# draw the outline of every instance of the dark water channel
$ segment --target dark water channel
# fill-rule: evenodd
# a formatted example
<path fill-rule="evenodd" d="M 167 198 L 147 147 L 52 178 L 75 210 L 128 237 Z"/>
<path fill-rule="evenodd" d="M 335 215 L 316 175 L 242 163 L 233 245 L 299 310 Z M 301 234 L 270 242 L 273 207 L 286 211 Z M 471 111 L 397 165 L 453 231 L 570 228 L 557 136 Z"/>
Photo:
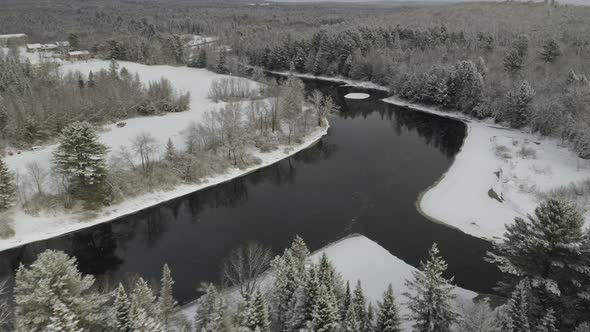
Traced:
<path fill-rule="evenodd" d="M 218 282 L 221 260 L 232 250 L 249 241 L 257 241 L 280 253 L 297 234 L 304 238 L 313 251 L 352 233 L 360 233 L 375 241 L 398 257 L 415 266 L 425 257 L 432 243 L 436 241 L 449 264 L 450 272 L 460 286 L 482 292 L 490 292 L 499 275 L 493 266 L 483 261 L 482 257 L 490 247 L 489 243 L 448 227 L 428 221 L 416 211 L 415 202 L 419 194 L 438 179 L 449 167 L 455 154 L 459 151 L 465 134 L 465 125 L 457 121 L 412 111 L 380 102 L 383 93 L 371 91 L 372 98 L 364 100 L 344 100 L 345 93 L 360 90 L 325 82 L 305 81 L 308 89 L 317 88 L 333 96 L 342 108 L 342 112 L 330 118 L 331 128 L 328 135 L 314 146 L 274 165 L 230 182 L 204 190 L 111 222 L 49 240 L 34 243 L 0 253 L 0 276 L 10 274 L 21 263 L 31 263 L 37 254 L 48 248 L 63 250 L 77 257 L 82 271 L 113 282 L 126 279 L 129 274 L 137 273 L 159 281 L 162 264 L 168 263 L 176 280 L 175 293 L 178 300 L 185 302 L 195 297 L 197 285 L 205 281 Z"/>

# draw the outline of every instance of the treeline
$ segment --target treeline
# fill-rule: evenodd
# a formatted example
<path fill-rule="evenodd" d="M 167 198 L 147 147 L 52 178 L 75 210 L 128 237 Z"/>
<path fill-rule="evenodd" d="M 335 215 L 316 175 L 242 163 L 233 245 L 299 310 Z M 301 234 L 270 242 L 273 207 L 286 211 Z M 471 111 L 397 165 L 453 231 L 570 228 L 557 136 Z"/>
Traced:
<path fill-rule="evenodd" d="M 458 304 L 451 278 L 445 278 L 447 264 L 434 243 L 427 259 L 405 282 L 404 300 L 396 298 L 392 285 L 385 289 L 381 301 L 375 303 L 365 296 L 360 280 L 353 286 L 343 280 L 337 269 L 324 253 L 318 261 L 310 260 L 310 252 L 303 240 L 297 236 L 291 246 L 274 259 L 268 249 L 253 243 L 235 250 L 223 263 L 224 289 L 210 285 L 203 288 L 204 294 L 194 304 L 194 320 L 179 312 L 172 294 L 173 279 L 169 268 L 164 266 L 160 286 L 154 287 L 140 277 L 132 278 L 126 285 L 120 284 L 114 289 L 99 288 L 92 276 L 83 276 L 77 269 L 75 259 L 57 251 L 45 251 L 29 268 L 21 265 L 16 273 L 15 308 L 11 308 L 7 299 L 0 298 L 0 327 L 15 325 L 17 331 L 136 331 L 149 332 L 174 331 L 221 332 L 225 331 L 264 332 L 278 331 L 339 332 L 392 332 L 404 330 L 404 320 L 412 321 L 414 331 L 553 332 L 568 330 L 578 332 L 590 332 L 587 313 L 590 305 L 587 295 L 590 288 L 590 235 L 584 226 L 583 215 L 573 206 L 557 200 L 550 200 L 542 203 L 528 220 L 517 218 L 514 224 L 507 226 L 504 240 L 487 258 L 506 274 L 498 289 L 510 297 L 505 305 L 492 310 L 486 298 L 470 304 Z"/>
<path fill-rule="evenodd" d="M 374 23 L 366 20 L 349 26 L 315 27 L 313 33 L 285 32 L 264 37 L 259 34 L 239 44 L 235 51 L 239 57 L 243 57 L 252 65 L 275 71 L 289 71 L 327 76 L 339 76 L 356 80 L 370 81 L 389 87 L 393 94 L 415 102 L 438 106 L 449 111 L 460 111 L 479 118 L 492 117 L 498 122 L 517 128 L 528 127 L 541 134 L 561 137 L 571 143 L 581 157 L 590 158 L 589 142 L 590 112 L 587 105 L 590 100 L 590 87 L 584 71 L 589 63 L 583 55 L 589 42 L 586 29 L 553 17 L 546 27 L 536 27 L 530 31 L 519 29 L 518 21 L 509 22 L 515 31 L 495 29 L 496 25 L 476 24 L 472 27 L 448 21 L 437 25 L 428 20 L 443 15 L 434 10 L 421 9 L 413 12 L 416 22 L 409 23 L 398 15 L 399 21 Z M 539 13 L 545 10 L 548 16 L 571 11 L 566 7 L 545 7 L 541 5 L 503 4 L 499 5 L 479 5 L 478 10 L 489 9 L 495 13 L 515 10 L 530 18 L 540 19 Z M 448 6 L 441 11 L 454 17 L 468 14 L 476 5 Z M 568 30 L 559 27 L 558 22 L 568 24 Z M 531 13 L 522 12 L 528 8 Z"/>
<path fill-rule="evenodd" d="M 125 68 L 119 68 L 118 62 L 112 61 L 108 70 L 103 69 L 94 73 L 69 72 L 64 75 L 60 74 L 57 69 L 50 64 L 35 66 L 20 60 L 17 54 L 0 55 L 0 111 L 0 148 L 10 145 L 19 148 L 25 148 L 44 143 L 60 134 L 65 127 L 76 121 L 86 121 L 95 125 L 101 125 L 122 119 L 173 112 L 181 112 L 188 109 L 190 98 L 189 93 L 181 94 L 174 90 L 170 82 L 165 79 L 144 86 L 137 75 L 133 75 Z"/>

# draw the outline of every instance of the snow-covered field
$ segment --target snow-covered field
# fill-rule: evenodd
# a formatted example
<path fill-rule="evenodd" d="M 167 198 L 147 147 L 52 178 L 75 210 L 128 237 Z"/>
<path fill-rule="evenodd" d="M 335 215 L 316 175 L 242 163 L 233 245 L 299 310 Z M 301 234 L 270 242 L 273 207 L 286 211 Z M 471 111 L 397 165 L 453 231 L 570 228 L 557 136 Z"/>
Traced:
<path fill-rule="evenodd" d="M 420 210 L 430 218 L 457 228 L 471 235 L 492 240 L 501 239 L 505 229 L 504 224 L 513 222 L 515 217 L 527 217 L 540 202 L 537 193 L 556 188 L 590 178 L 590 162 L 579 158 L 566 147 L 560 145 L 558 140 L 550 138 L 542 138 L 528 133 L 467 119 L 464 115 L 439 111 L 430 107 L 414 105 L 392 98 L 388 98 L 383 101 L 439 115 L 457 118 L 466 121 L 468 128 L 468 134 L 461 149 L 447 173 L 431 188 L 424 193 L 419 203 Z M 590 207 L 586 207 L 586 223 L 590 226 Z"/>
<path fill-rule="evenodd" d="M 7 239 L 0 239 L 0 251 L 29 243 L 54 237 L 105 222 L 207 187 L 230 180 L 276 162 L 310 146 L 327 133 L 328 128 L 320 128 L 315 132 L 309 135 L 301 145 L 281 146 L 275 151 L 268 153 L 256 153 L 263 163 L 244 170 L 232 169 L 224 174 L 210 178 L 200 184 L 182 185 L 171 191 L 150 193 L 130 199 L 122 203 L 105 208 L 93 215 L 56 213 L 51 215 L 31 216 L 16 208 L 14 212 L 14 236 Z M 133 74 L 137 72 L 144 83 L 165 77 L 170 80 L 174 88 L 181 92 L 191 92 L 190 110 L 184 112 L 167 114 L 163 116 L 143 117 L 125 120 L 127 126 L 119 128 L 114 124 L 104 126 L 103 130 L 100 134 L 100 141 L 107 145 L 112 153 L 122 146 L 129 146 L 131 138 L 148 131 L 163 148 L 169 137 L 178 146 L 184 146 L 180 133 L 193 121 L 199 122 L 205 111 L 215 108 L 222 107 L 222 103 L 216 104 L 207 98 L 210 85 L 214 79 L 225 77 L 202 69 L 166 66 L 149 66 L 128 62 L 120 62 L 121 67 L 125 67 Z M 57 145 L 48 145 L 33 151 L 25 151 L 5 158 L 8 168 L 17 173 L 24 173 L 28 163 L 35 162 L 47 169 L 51 166 L 52 153 Z M 64 64 L 61 68 L 62 72 L 77 71 L 87 74 L 90 70 L 95 71 L 108 68 L 110 62 L 100 60 Z M 258 84 L 249 80 L 253 84 Z"/>
<path fill-rule="evenodd" d="M 382 300 L 383 293 L 391 282 L 402 316 L 409 312 L 405 305 L 406 298 L 401 295 L 408 290 L 405 285 L 405 280 L 412 278 L 412 272 L 418 270 L 390 253 L 378 244 L 362 235 L 354 235 L 342 239 L 312 254 L 311 260 L 317 262 L 325 252 L 345 281 L 349 281 L 353 290 L 357 280 L 360 280 L 367 300 L 372 302 L 376 309 L 377 302 Z M 454 292 L 457 296 L 457 305 L 470 303 L 476 297 L 477 293 L 456 286 Z M 194 304 L 182 308 L 181 313 L 193 322 L 196 308 Z M 404 320 L 403 327 L 405 331 L 411 331 L 412 322 Z M 226 294 L 227 297 L 234 298 L 236 294 Z"/>

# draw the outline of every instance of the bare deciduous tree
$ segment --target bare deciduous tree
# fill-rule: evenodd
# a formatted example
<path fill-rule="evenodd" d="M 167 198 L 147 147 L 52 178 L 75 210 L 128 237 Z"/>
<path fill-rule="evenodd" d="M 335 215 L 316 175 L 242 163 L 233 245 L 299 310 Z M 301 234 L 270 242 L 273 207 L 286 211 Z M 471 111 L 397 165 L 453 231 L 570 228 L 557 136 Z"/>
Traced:
<path fill-rule="evenodd" d="M 47 170 L 41 166 L 38 162 L 29 162 L 26 166 L 27 173 L 37 190 L 37 194 L 42 195 L 43 193 L 43 186 L 45 182 L 46 178 L 48 174 Z"/>
<path fill-rule="evenodd" d="M 222 275 L 225 285 L 238 287 L 242 297 L 247 298 L 257 289 L 260 279 L 261 274 L 269 268 L 272 255 L 271 250 L 255 242 L 251 242 L 235 250 L 234 250 L 224 262 L 222 270 Z"/>
<path fill-rule="evenodd" d="M 6 279 L 0 281 L 0 331 L 10 331 L 10 326 L 12 315 L 13 309 L 9 306 L 8 289 L 8 283 Z"/>
<path fill-rule="evenodd" d="M 153 168 L 154 156 L 158 149 L 157 143 L 155 138 L 150 134 L 144 132 L 135 137 L 132 141 L 132 146 L 133 150 L 137 155 L 140 159 L 143 172 L 147 173 L 151 172 Z"/>

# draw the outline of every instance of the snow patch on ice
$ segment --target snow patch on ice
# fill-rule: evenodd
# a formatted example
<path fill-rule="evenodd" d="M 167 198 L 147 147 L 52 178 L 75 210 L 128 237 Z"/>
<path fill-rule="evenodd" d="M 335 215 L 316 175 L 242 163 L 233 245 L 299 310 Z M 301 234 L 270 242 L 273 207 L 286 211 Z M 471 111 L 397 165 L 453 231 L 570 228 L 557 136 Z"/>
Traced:
<path fill-rule="evenodd" d="M 362 100 L 366 99 L 370 97 L 370 95 L 365 93 L 351 93 L 347 94 L 343 97 L 349 99 Z"/>

